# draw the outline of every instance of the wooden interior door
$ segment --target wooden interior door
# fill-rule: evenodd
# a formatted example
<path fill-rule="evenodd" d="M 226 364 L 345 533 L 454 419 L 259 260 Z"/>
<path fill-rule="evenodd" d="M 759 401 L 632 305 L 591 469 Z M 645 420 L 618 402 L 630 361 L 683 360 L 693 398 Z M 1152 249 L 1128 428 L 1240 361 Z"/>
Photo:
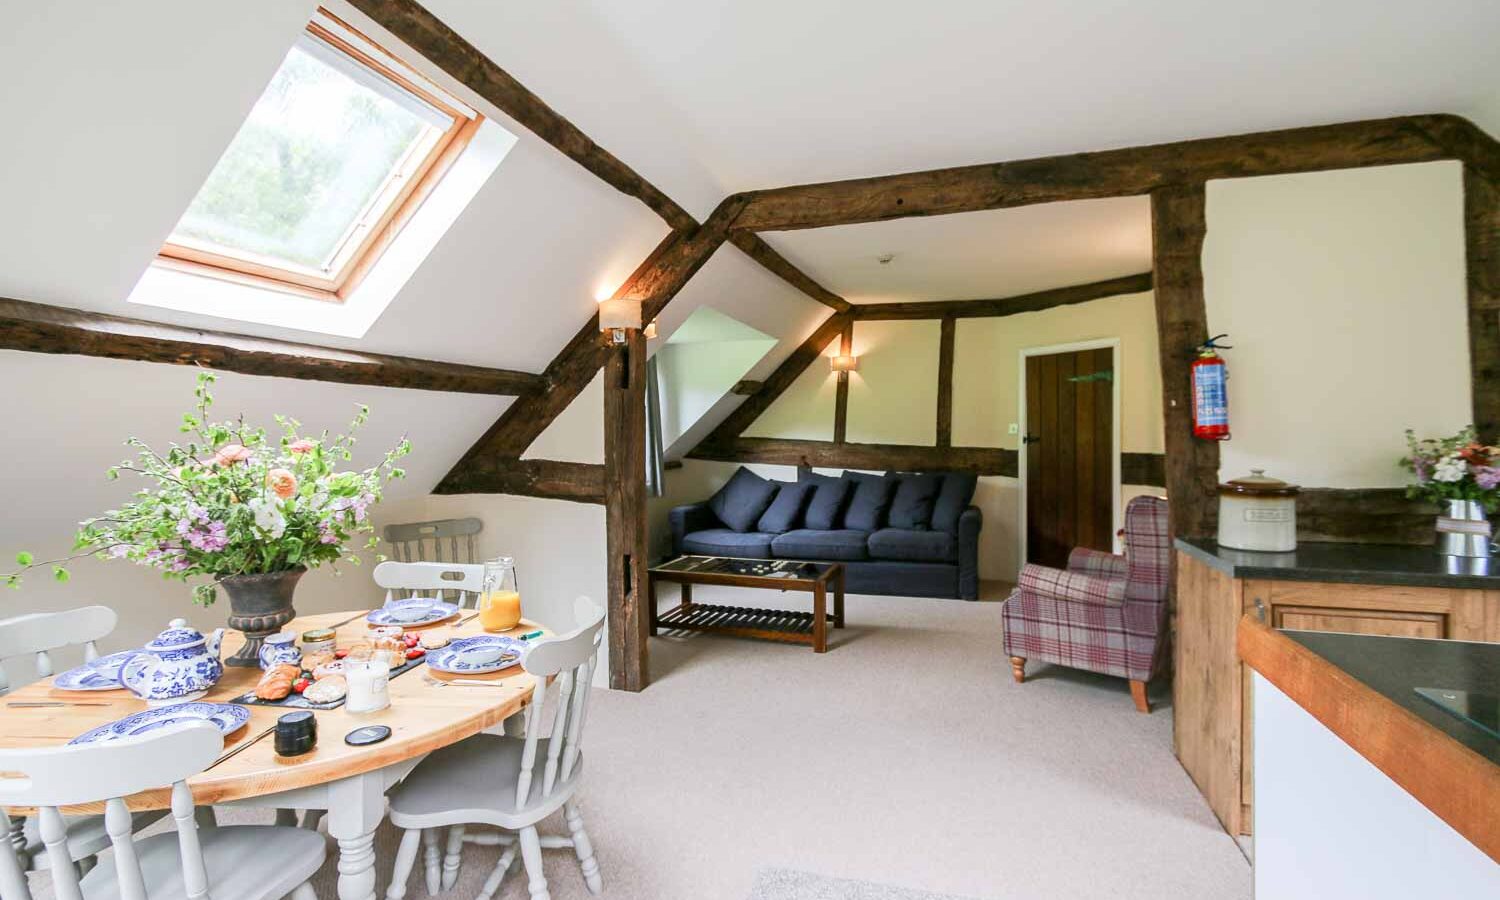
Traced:
<path fill-rule="evenodd" d="M 1112 494 L 1113 490 L 1113 347 L 1026 357 L 1026 483 L 1027 561 L 1062 568 L 1072 548 L 1080 546 L 1109 551 L 1113 546 Z"/>

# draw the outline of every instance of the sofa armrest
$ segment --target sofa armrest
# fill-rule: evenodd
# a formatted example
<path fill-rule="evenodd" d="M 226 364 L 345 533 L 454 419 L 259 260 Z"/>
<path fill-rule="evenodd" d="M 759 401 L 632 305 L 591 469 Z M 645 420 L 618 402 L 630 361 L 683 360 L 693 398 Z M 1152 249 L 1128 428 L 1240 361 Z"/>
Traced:
<path fill-rule="evenodd" d="M 1056 569 L 1034 564 L 1026 564 L 1022 568 L 1018 578 L 1017 590 L 1021 593 L 1066 602 L 1076 602 L 1118 606 L 1123 604 L 1126 584 L 1124 579 L 1106 577 Z"/>
<path fill-rule="evenodd" d="M 671 509 L 668 516 L 672 539 L 672 548 L 674 555 L 682 555 L 684 538 L 687 534 L 707 529 L 723 527 L 706 502 L 678 506 Z"/>
<path fill-rule="evenodd" d="M 978 558 L 979 535 L 982 527 L 982 515 L 978 507 L 970 505 L 960 514 L 958 525 L 958 582 L 960 598 L 967 600 L 977 600 L 979 591 Z"/>
<path fill-rule="evenodd" d="M 1068 571 L 1111 578 L 1126 578 L 1128 574 L 1128 564 L 1124 556 L 1076 546 L 1069 555 L 1067 566 Z"/>

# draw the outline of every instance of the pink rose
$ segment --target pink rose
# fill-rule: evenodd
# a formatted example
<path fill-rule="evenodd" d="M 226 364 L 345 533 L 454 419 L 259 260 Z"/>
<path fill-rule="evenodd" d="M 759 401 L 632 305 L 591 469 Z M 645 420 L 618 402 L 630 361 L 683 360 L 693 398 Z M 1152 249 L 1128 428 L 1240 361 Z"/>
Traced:
<path fill-rule="evenodd" d="M 266 477 L 267 484 L 275 495 L 283 499 L 291 498 L 296 492 L 297 481 L 293 473 L 287 469 L 278 468 L 269 470 Z"/>
<path fill-rule="evenodd" d="M 229 444 L 220 448 L 216 453 L 212 461 L 215 465 L 226 466 L 249 459 L 252 454 L 248 448 L 238 444 Z"/>
<path fill-rule="evenodd" d="M 311 452 L 316 446 L 316 442 L 308 439 L 299 439 L 288 444 L 288 450 L 293 453 L 298 454 L 303 454 Z"/>

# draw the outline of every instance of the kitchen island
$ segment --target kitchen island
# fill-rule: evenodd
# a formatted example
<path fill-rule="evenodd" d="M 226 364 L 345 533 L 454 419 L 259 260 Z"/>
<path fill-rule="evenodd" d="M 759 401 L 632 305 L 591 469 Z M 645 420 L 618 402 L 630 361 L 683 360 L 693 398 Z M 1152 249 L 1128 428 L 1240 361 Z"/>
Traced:
<path fill-rule="evenodd" d="M 1459 692 L 1500 694 L 1500 644 L 1272 630 L 1247 616 L 1238 625 L 1238 650 L 1252 670 L 1255 729 L 1253 754 L 1259 775 L 1254 792 L 1257 821 L 1254 848 L 1255 896 L 1285 898 L 1355 897 L 1405 899 L 1413 896 L 1500 897 L 1500 735 L 1419 695 L 1418 689 L 1438 688 L 1437 696 Z"/>
<path fill-rule="evenodd" d="M 1500 560 L 1451 562 L 1425 546 L 1302 542 L 1295 551 L 1274 554 L 1221 548 L 1214 540 L 1176 540 L 1177 590 L 1174 612 L 1174 744 L 1177 756 L 1230 834 L 1252 833 L 1254 769 L 1250 748 L 1254 736 L 1249 672 L 1236 653 L 1236 627 L 1245 614 L 1275 628 L 1402 637 L 1500 642 Z"/>

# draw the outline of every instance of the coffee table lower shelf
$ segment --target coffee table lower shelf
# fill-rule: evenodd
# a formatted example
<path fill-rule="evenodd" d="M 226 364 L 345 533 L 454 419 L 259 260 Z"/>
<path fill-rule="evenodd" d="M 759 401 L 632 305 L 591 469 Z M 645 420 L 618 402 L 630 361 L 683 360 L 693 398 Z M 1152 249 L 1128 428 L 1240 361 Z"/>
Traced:
<path fill-rule="evenodd" d="M 808 645 L 814 645 L 814 614 L 807 612 L 736 607 L 711 604 L 693 603 L 675 608 L 657 617 L 657 627 L 662 630 L 687 630 L 712 632 L 736 636 Z"/>

